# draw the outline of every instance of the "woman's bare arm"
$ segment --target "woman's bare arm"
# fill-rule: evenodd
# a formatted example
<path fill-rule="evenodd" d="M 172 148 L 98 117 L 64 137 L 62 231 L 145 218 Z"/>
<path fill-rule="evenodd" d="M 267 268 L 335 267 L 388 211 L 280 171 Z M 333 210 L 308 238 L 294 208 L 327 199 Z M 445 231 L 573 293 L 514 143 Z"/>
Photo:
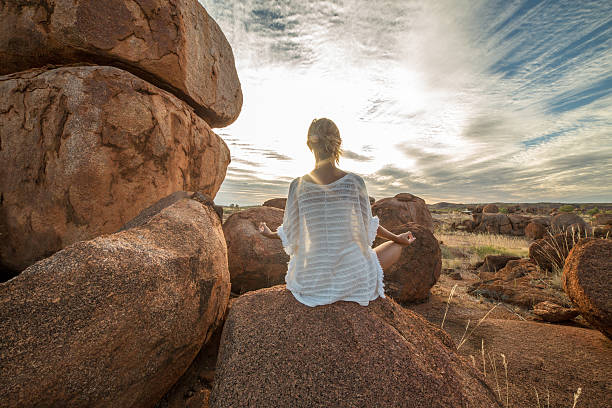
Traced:
<path fill-rule="evenodd" d="M 412 243 L 415 239 L 410 231 L 405 233 L 400 236 L 393 233 L 389 231 L 380 225 L 378 226 L 377 233 L 377 237 L 385 238 L 401 245 L 408 245 Z"/>
<path fill-rule="evenodd" d="M 280 238 L 277 233 L 278 232 L 272 232 L 266 224 L 265 222 L 260 222 L 259 227 L 259 231 L 266 237 L 274 239 L 280 239 Z"/>

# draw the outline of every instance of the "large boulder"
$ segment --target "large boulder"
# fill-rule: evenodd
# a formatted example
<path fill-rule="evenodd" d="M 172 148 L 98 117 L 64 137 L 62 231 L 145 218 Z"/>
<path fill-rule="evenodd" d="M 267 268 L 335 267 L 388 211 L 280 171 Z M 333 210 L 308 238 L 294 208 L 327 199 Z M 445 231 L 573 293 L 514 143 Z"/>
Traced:
<path fill-rule="evenodd" d="M 509 218 L 506 214 L 495 214 L 483 213 L 479 218 L 479 222 L 475 229 L 476 232 L 480 232 L 494 234 L 508 234 L 512 233 L 512 225 Z"/>
<path fill-rule="evenodd" d="M 540 319 L 546 321 L 556 323 L 570 320 L 578 316 L 579 312 L 577 308 L 564 307 L 555 303 L 548 301 L 537 303 L 533 308 L 532 313 Z"/>
<path fill-rule="evenodd" d="M 499 212 L 499 208 L 494 204 L 488 204 L 484 206 L 482 210 L 483 213 L 497 213 Z"/>
<path fill-rule="evenodd" d="M 517 260 L 509 260 L 504 268 L 494 273 L 480 272 L 481 281 L 474 283 L 469 288 L 467 292 L 475 296 L 481 296 L 495 300 L 527 308 L 531 308 L 538 303 L 548 301 L 563 305 L 569 304 L 563 293 L 552 289 L 552 277 L 542 272 L 531 259 L 519 259 Z"/>
<path fill-rule="evenodd" d="M 612 240 L 604 239 L 587 238 L 579 241 L 574 247 L 567 258 L 563 272 L 563 287 L 569 297 L 578 308 L 585 319 L 612 340 Z"/>
<path fill-rule="evenodd" d="M 416 239 L 412 244 L 404 247 L 399 260 L 384 271 L 385 292 L 396 300 L 402 302 L 421 302 L 427 300 L 431 289 L 439 279 L 442 265 L 441 250 L 438 241 L 430 230 L 419 224 L 413 222 L 389 228 L 391 232 L 398 234 L 408 231 L 412 232 Z M 378 237 L 373 246 L 377 246 L 385 241 Z"/>
<path fill-rule="evenodd" d="M 0 133 L 2 137 L 0 153 L 0 235 L 0 265 L 18 271 L 72 243 L 115 231 L 149 205 L 177 190 L 199 191 L 214 197 L 224 178 L 229 159 L 229 148 L 190 107 L 172 95 L 127 72 L 113 67 L 77 66 L 48 70 L 32 70 L 0 78 Z"/>
<path fill-rule="evenodd" d="M 553 272 L 560 272 L 563 268 L 567 256 L 578 238 L 570 231 L 565 232 L 552 235 L 548 235 L 541 239 L 535 240 L 529 247 L 529 257 L 541 268 Z"/>
<path fill-rule="evenodd" d="M 552 217 L 550 225 L 553 232 L 563 232 L 569 230 L 573 230 L 577 232 L 584 232 L 589 230 L 589 229 L 585 221 L 579 215 L 572 213 L 560 213 Z"/>
<path fill-rule="evenodd" d="M 118 233 L 76 243 L 33 265 L 11 280 L 0 285 L 0 357 L 0 399 L 3 407 L 57 406 L 61 407 L 152 407 L 185 371 L 219 324 L 228 303 L 230 287 L 225 244 L 219 217 L 211 206 L 192 199 L 184 198 L 163 209 L 142 224 Z"/>
<path fill-rule="evenodd" d="M 263 205 L 264 206 L 272 207 L 277 208 L 284 210 L 286 205 L 287 198 L 273 198 L 264 202 Z"/>
<path fill-rule="evenodd" d="M 504 268 L 508 262 L 507 261 L 520 259 L 519 257 L 510 255 L 486 255 L 484 259 L 483 264 L 478 268 L 478 272 L 496 272 Z"/>
<path fill-rule="evenodd" d="M 418 197 L 408 193 L 401 193 L 391 198 L 384 198 L 375 202 L 372 206 L 372 211 L 373 215 L 378 216 L 381 225 L 388 229 L 410 222 L 413 222 L 422 225 L 433 233 L 433 220 L 428 208 L 424 200 Z"/>
<path fill-rule="evenodd" d="M 36 0 L 25 2 L 3 2 L 0 14 L 0 76 L 50 64 L 82 63 L 87 62 L 102 65 L 113 65 L 129 71 L 184 100 L 213 127 L 227 126 L 238 117 L 242 103 L 242 94 L 230 45 L 216 23 L 197 0 L 109 0 L 102 2 L 83 0 Z"/>
<path fill-rule="evenodd" d="M 210 407 L 388 407 L 392 406 L 413 407 L 501 407 L 494 393 L 484 382 L 484 378 L 467 360 L 459 356 L 450 337 L 415 313 L 401 307 L 389 298 L 378 298 L 365 307 L 353 302 L 340 302 L 312 308 L 299 303 L 283 285 L 244 294 L 233 302 L 223 329 L 214 384 L 210 400 Z"/>
<path fill-rule="evenodd" d="M 612 213 L 599 213 L 601 214 L 596 214 L 595 217 L 594 221 L 595 225 L 612 225 Z"/>
<path fill-rule="evenodd" d="M 541 239 L 546 235 L 547 229 L 545 225 L 541 223 L 532 221 L 526 225 L 524 232 L 526 237 L 532 240 L 536 240 Z"/>
<path fill-rule="evenodd" d="M 233 293 L 241 293 L 284 283 L 286 274 L 289 257 L 284 251 L 280 240 L 268 238 L 262 235 L 258 228 L 260 222 L 264 221 L 273 232 L 282 224 L 284 211 L 273 207 L 254 207 L 232 214 L 223 225 L 223 229 L 228 250 L 228 261 Z"/>
<path fill-rule="evenodd" d="M 530 221 L 530 217 L 514 214 L 509 214 L 508 218 L 512 225 L 512 229 L 511 234 L 517 236 L 521 236 L 525 235 L 525 231 L 526 227 Z"/>

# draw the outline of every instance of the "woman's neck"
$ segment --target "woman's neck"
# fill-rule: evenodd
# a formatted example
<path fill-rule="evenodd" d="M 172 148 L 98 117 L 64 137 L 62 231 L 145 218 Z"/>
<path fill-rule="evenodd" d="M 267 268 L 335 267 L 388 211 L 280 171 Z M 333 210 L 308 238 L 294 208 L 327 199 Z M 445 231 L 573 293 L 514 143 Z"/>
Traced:
<path fill-rule="evenodd" d="M 335 164 L 333 158 L 329 157 L 331 158 L 320 159 L 318 158 L 314 159 L 316 160 L 315 165 L 315 170 L 333 169 L 335 168 Z"/>

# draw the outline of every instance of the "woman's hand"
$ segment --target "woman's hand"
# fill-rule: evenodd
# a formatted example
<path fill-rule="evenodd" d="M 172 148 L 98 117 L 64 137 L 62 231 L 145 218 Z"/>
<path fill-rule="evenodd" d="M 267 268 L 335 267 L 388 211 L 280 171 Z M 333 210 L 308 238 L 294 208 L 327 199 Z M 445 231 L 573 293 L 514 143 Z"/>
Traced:
<path fill-rule="evenodd" d="M 397 236 L 394 242 L 398 243 L 398 244 L 406 246 L 409 245 L 416 240 L 411 231 L 407 231 L 407 232 L 401 234 Z"/>
<path fill-rule="evenodd" d="M 260 222 L 259 226 L 259 230 L 262 234 L 263 235 L 270 238 L 274 236 L 274 234 L 269 228 L 266 224 L 265 222 Z"/>

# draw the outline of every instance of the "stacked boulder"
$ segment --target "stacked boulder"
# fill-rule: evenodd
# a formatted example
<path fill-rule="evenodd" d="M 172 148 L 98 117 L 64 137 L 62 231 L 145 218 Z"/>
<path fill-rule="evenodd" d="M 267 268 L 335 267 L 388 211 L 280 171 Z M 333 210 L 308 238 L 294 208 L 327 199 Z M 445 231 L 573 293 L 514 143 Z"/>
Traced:
<path fill-rule="evenodd" d="M 400 193 L 393 197 L 389 198 L 384 198 L 377 201 L 372 205 L 372 214 L 379 217 L 380 223 L 387 229 L 411 222 L 419 224 L 433 233 L 433 219 L 424 200 L 409 193 Z"/>
<path fill-rule="evenodd" d="M 400 259 L 393 265 L 384 271 L 385 292 L 399 302 L 421 302 L 428 299 L 431 287 L 435 285 L 439 278 L 442 264 L 440 246 L 433 233 L 433 219 L 424 200 L 409 193 L 401 193 L 391 198 L 384 198 L 375 202 L 372 208 L 373 215 L 379 217 L 380 223 L 383 227 L 397 235 L 410 230 L 417 239 L 414 243 L 403 248 Z M 374 247 L 382 244 L 385 240 L 376 237 Z"/>
<path fill-rule="evenodd" d="M 228 125 L 237 118 L 243 101 L 231 49 L 224 35 L 197 0 L 141 1 L 36 0 L 25 2 L 4 2 L 0 10 L 0 123 L 0 269 L 21 273 L 0 286 L 0 357 L 0 400 L 3 406 L 124 406 L 153 407 L 186 369 L 223 320 L 229 300 L 230 286 L 226 245 L 218 209 L 212 201 L 225 176 L 230 157 L 228 146 L 210 128 Z"/>
<path fill-rule="evenodd" d="M 1 8 L 0 63 L 0 131 L 2 138 L 0 177 L 0 267 L 18 271 L 72 243 L 115 231 L 144 208 L 177 190 L 199 191 L 214 198 L 222 182 L 230 159 L 228 146 L 211 130 L 211 126 L 224 126 L 235 120 L 241 108 L 242 96 L 230 46 L 217 25 L 196 0 L 136 2 L 120 0 L 102 3 L 80 0 L 39 0 L 25 3 L 9 2 Z"/>

